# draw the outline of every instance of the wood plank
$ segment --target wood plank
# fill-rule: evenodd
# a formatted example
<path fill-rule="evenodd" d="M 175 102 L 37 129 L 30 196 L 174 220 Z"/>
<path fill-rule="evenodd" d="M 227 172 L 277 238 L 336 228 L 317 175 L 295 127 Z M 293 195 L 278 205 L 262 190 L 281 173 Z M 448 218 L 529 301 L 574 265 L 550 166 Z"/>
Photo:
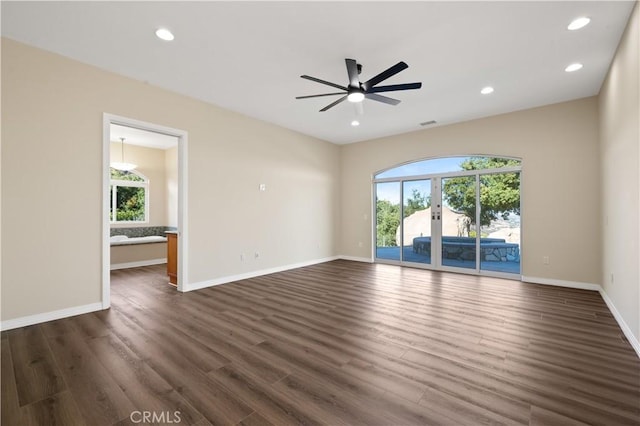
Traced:
<path fill-rule="evenodd" d="M 241 426 L 275 426 L 269 422 L 261 415 L 257 412 L 255 412 L 250 415 L 241 421 L 238 425 Z"/>
<path fill-rule="evenodd" d="M 531 418 L 529 426 L 585 426 L 588 424 L 551 411 L 536 406 L 532 406 L 531 411 Z"/>
<path fill-rule="evenodd" d="M 21 424 L 27 421 L 23 417 L 23 413 L 20 408 L 11 353 L 10 344 L 7 335 L 3 333 L 0 345 L 1 351 L 1 356 L 0 377 L 1 387 L 0 424 Z"/>
<path fill-rule="evenodd" d="M 78 333 L 72 332 L 50 338 L 49 343 L 53 353 L 72 394 L 84 418 L 86 423 L 93 425 L 109 425 L 128 417 L 136 408 L 126 396 L 113 378 L 112 374 L 103 367 L 95 357 Z"/>
<path fill-rule="evenodd" d="M 23 415 L 24 423 L 20 423 L 21 426 L 61 425 L 70 426 L 78 425 L 79 426 L 87 424 L 70 391 L 65 391 L 28 405 L 23 408 L 24 413 Z"/>
<path fill-rule="evenodd" d="M 314 407 L 306 405 L 302 407 L 297 401 L 286 398 L 275 388 L 239 368 L 232 366 L 226 366 L 216 371 L 208 374 L 229 389 L 236 395 L 257 411 L 270 423 L 280 425 L 297 425 L 302 424 L 319 425 L 323 422 L 314 416 Z"/>
<path fill-rule="evenodd" d="M 191 425 L 200 421 L 203 417 L 157 373 L 152 369 L 115 336 L 107 336 L 90 340 L 89 346 L 96 357 L 109 372 L 131 402 L 137 411 L 145 411 L 159 413 L 179 413 L 180 424 Z"/>
<path fill-rule="evenodd" d="M 8 335 L 19 402 L 21 406 L 35 402 L 54 395 L 67 389 L 60 370 L 55 362 L 48 344 L 39 326 L 31 326 L 10 331 Z"/>

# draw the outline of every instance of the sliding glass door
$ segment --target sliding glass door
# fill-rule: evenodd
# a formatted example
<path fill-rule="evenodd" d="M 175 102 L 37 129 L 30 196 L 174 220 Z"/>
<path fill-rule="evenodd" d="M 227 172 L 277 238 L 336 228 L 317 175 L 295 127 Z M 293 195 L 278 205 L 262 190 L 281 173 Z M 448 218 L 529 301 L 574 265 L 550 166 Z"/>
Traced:
<path fill-rule="evenodd" d="M 402 184 L 402 192 L 403 196 L 402 215 L 403 218 L 401 226 L 402 234 L 402 261 L 423 264 L 432 264 L 431 251 L 431 228 L 432 224 L 431 217 L 431 187 L 432 183 L 431 179 L 405 181 Z"/>
<path fill-rule="evenodd" d="M 520 225 L 521 221 L 520 212 L 520 172 L 514 172 L 510 173 L 501 173 L 485 174 L 480 176 L 479 222 L 480 226 L 480 269 L 486 271 L 520 274 Z M 500 198 L 496 199 L 499 193 Z"/>
<path fill-rule="evenodd" d="M 388 182 L 375 184 L 376 226 L 376 258 L 393 261 L 401 261 L 400 240 L 400 229 L 401 207 L 400 209 L 401 187 L 400 182 Z"/>
<path fill-rule="evenodd" d="M 376 211 L 376 237 L 375 260 L 388 263 L 404 264 L 412 266 L 479 274 L 486 273 L 491 275 L 520 274 L 520 160 L 482 157 L 456 157 L 412 163 L 378 174 L 374 179 Z M 413 176 L 407 172 L 417 174 L 430 169 L 418 167 L 433 161 L 440 161 L 433 168 L 436 173 Z M 446 171 L 455 161 L 459 162 L 460 170 Z"/>
<path fill-rule="evenodd" d="M 476 191 L 476 176 L 453 176 L 441 179 L 442 219 L 439 224 L 441 228 L 441 266 L 470 269 L 477 270 L 477 233 L 472 219 L 475 215 L 477 202 Z"/>

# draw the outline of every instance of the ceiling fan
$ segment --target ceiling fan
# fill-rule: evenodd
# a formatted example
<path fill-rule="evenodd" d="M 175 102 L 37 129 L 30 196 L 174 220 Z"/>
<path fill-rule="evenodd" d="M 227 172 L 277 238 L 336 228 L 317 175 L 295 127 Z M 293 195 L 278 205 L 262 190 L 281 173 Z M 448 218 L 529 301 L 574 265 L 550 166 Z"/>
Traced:
<path fill-rule="evenodd" d="M 320 110 L 321 113 L 337 105 L 345 100 L 352 102 L 362 102 L 365 98 L 391 105 L 398 105 L 400 100 L 377 94 L 383 92 L 418 89 L 421 88 L 421 82 L 380 86 L 376 85 L 409 67 L 406 63 L 401 61 L 363 83 L 360 82 L 359 75 L 362 70 L 362 65 L 357 63 L 355 59 L 345 59 L 349 82 L 347 87 L 306 75 L 302 75 L 301 78 L 327 85 L 342 90 L 343 92 L 328 93 L 324 94 L 301 96 L 296 97 L 296 99 L 303 99 L 326 96 L 343 95 L 343 96 Z"/>

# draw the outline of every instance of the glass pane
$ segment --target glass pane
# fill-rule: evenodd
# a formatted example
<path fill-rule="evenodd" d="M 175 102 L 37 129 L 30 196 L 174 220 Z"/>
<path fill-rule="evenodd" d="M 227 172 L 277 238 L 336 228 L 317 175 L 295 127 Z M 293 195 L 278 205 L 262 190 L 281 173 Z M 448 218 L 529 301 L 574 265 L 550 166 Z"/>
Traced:
<path fill-rule="evenodd" d="M 400 221 L 400 182 L 376 183 L 376 258 L 392 260 L 400 260 L 400 237 L 399 233 Z"/>
<path fill-rule="evenodd" d="M 442 179 L 442 198 L 443 202 L 442 213 L 442 265 L 452 267 L 476 269 L 476 229 L 475 225 L 476 203 L 476 179 L 474 175 L 465 177 L 455 177 Z"/>
<path fill-rule="evenodd" d="M 480 258 L 482 270 L 519 274 L 520 270 L 520 173 L 499 173 L 480 176 L 480 189 L 481 249 Z"/>
<path fill-rule="evenodd" d="M 145 180 L 144 178 L 138 175 L 134 172 L 127 171 L 123 171 L 112 168 L 110 168 L 111 179 L 118 180 L 133 181 L 140 182 L 144 182 Z"/>
<path fill-rule="evenodd" d="M 431 180 L 418 180 L 416 181 L 404 181 L 403 186 L 403 261 L 422 263 L 427 264 L 431 263 Z"/>
<path fill-rule="evenodd" d="M 116 215 L 117 221 L 145 221 L 145 189 L 140 187 L 133 187 L 117 186 L 116 198 Z"/>
<path fill-rule="evenodd" d="M 378 179 L 383 178 L 412 176 L 470 170 L 481 170 L 520 166 L 521 160 L 492 157 L 448 157 L 446 158 L 437 158 L 418 161 L 406 164 L 387 170 L 374 176 Z"/>

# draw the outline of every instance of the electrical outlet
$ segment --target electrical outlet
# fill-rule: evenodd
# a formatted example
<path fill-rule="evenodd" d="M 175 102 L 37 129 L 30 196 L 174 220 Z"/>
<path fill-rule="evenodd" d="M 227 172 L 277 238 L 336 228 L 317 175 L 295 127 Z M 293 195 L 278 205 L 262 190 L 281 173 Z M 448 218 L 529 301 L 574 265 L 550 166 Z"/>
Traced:
<path fill-rule="evenodd" d="M 359 242 L 358 245 L 358 247 L 361 247 L 359 248 L 363 247 L 363 243 L 361 242 Z"/>
<path fill-rule="evenodd" d="M 543 264 L 548 265 L 550 264 L 550 261 L 549 256 L 543 256 Z"/>

